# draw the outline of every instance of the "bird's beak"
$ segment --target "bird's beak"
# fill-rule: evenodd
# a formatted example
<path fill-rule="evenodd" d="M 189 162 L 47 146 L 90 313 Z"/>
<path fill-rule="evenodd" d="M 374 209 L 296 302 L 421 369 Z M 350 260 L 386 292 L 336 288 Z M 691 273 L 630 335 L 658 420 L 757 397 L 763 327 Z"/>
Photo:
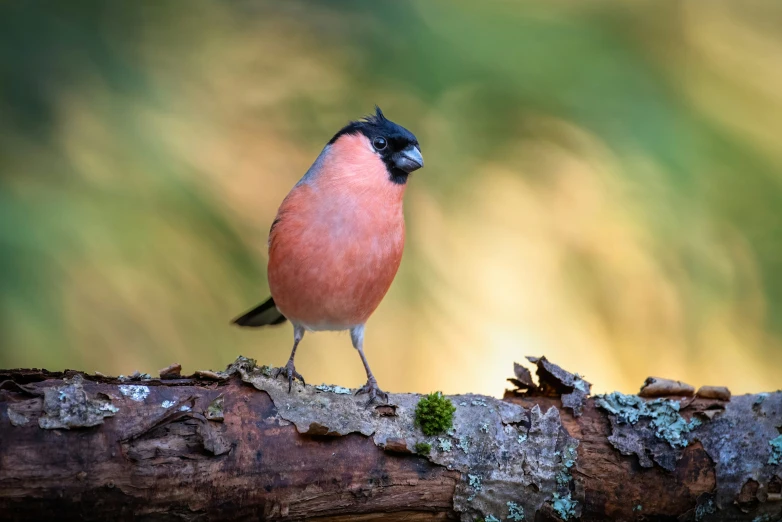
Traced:
<path fill-rule="evenodd" d="M 394 155 L 394 162 L 395 166 L 406 173 L 410 173 L 423 167 L 424 163 L 421 153 L 417 146 L 412 146 L 412 145 Z"/>

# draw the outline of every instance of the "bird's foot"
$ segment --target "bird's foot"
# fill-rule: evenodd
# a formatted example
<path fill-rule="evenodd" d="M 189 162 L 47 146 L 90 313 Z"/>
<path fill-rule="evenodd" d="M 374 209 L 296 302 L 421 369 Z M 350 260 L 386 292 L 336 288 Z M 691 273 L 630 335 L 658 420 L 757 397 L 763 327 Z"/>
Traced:
<path fill-rule="evenodd" d="M 381 399 L 387 403 L 388 403 L 388 395 L 385 391 L 380 390 L 374 377 L 370 377 L 365 385 L 360 388 L 356 391 L 356 395 L 364 393 L 368 394 L 369 399 L 367 405 L 373 404 L 376 400 Z"/>
<path fill-rule="evenodd" d="M 277 368 L 273 371 L 273 377 L 276 379 L 281 373 L 287 376 L 287 379 L 289 384 L 289 388 L 288 392 L 290 393 L 292 386 L 293 379 L 297 379 L 301 381 L 304 386 L 306 384 L 301 374 L 296 372 L 293 361 L 289 360 L 285 367 Z"/>

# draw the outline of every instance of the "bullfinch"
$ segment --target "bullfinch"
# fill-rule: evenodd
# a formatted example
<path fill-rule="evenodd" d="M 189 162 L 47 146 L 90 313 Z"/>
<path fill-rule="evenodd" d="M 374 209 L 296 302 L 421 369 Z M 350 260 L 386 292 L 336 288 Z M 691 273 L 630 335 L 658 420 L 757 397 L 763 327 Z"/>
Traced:
<path fill-rule="evenodd" d="M 294 356 L 305 331 L 350 331 L 353 347 L 358 351 L 367 374 L 367 383 L 355 393 L 367 393 L 370 403 L 380 398 L 387 400 L 387 394 L 380 389 L 367 361 L 363 347 L 365 324 L 387 292 L 396 274 L 401 261 L 405 238 L 403 198 L 409 175 L 424 164 L 418 140 L 411 132 L 386 118 L 377 106 L 375 114 L 348 124 L 332 137 L 310 168 L 284 199 L 271 226 L 268 243 L 269 254 L 267 276 L 272 297 L 233 321 L 243 327 L 259 327 L 281 324 L 288 320 L 292 323 L 294 336 L 292 352 L 286 366 L 275 370 L 274 378 L 282 373 L 288 378 L 290 392 L 294 378 L 305 382 L 294 366 Z"/>

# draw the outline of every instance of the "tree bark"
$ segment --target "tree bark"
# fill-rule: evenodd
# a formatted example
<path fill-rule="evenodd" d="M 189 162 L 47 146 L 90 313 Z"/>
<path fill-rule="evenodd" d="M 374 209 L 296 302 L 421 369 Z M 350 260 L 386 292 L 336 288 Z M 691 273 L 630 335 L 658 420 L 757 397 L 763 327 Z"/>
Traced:
<path fill-rule="evenodd" d="M 470 394 L 449 397 L 456 407 L 453 430 L 438 436 L 424 436 L 413 420 L 420 395 L 391 393 L 388 405 L 365 405 L 366 399 L 338 387 L 289 385 L 270 376 L 270 370 L 241 357 L 224 372 L 201 372 L 186 378 L 171 370 L 160 378 L 117 379 L 74 372 L 55 373 L 42 370 L 0 370 L 0 520 L 347 520 L 360 521 L 401 520 L 741 520 L 767 522 L 782 520 L 782 392 L 731 397 L 705 391 L 702 398 L 677 387 L 656 392 L 674 394 L 652 399 L 618 394 L 589 397 L 590 384 L 543 359 L 536 359 L 538 383 L 520 366 L 513 381 L 519 387 L 500 400 Z"/>

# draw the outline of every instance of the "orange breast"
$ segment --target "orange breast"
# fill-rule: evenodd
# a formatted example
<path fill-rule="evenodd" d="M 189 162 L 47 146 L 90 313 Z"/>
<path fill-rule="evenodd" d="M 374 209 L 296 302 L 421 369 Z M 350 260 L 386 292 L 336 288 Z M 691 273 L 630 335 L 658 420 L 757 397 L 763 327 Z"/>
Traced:
<path fill-rule="evenodd" d="M 402 203 L 404 186 L 392 183 L 381 160 L 376 156 L 364 136 L 344 136 L 325 150 L 311 171 L 288 195 L 279 209 L 276 223 L 270 234 L 268 276 L 271 292 L 277 306 L 289 320 L 314 330 L 343 330 L 364 323 L 378 306 L 393 281 L 401 261 L 405 236 Z"/>

